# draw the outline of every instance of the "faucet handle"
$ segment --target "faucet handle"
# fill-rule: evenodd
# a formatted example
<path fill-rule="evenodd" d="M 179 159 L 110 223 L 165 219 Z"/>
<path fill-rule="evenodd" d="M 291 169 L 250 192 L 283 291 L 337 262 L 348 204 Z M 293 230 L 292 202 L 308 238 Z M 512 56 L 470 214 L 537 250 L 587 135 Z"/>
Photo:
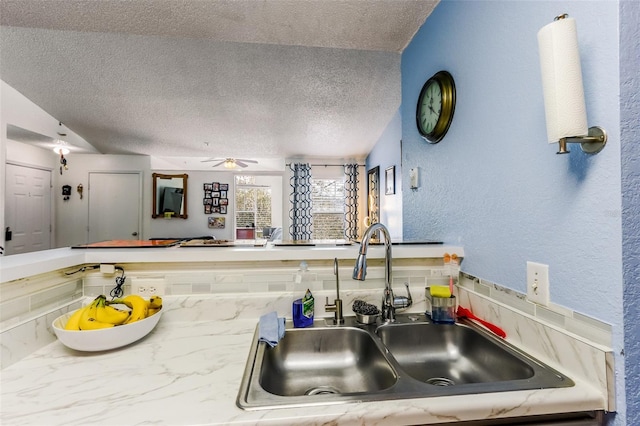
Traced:
<path fill-rule="evenodd" d="M 333 305 L 329 304 L 329 300 L 327 295 L 325 303 L 325 310 L 330 311 L 328 312 L 333 312 L 332 308 L 335 309 L 335 305 Z"/>
<path fill-rule="evenodd" d="M 410 291 L 409 286 L 407 282 L 404 283 L 407 291 L 407 296 L 395 296 L 393 302 L 393 304 L 394 308 L 399 309 L 403 309 L 412 306 L 412 297 Z"/>
<path fill-rule="evenodd" d="M 329 300 L 327 296 L 324 308 L 326 312 L 334 312 L 334 324 L 342 324 L 344 323 L 342 299 L 335 299 L 334 304 L 329 304 Z"/>

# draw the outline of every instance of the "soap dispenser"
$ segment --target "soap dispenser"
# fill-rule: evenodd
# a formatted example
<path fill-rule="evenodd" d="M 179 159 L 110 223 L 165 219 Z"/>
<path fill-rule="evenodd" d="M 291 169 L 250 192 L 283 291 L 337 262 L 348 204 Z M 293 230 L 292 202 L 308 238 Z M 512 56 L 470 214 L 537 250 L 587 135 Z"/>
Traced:
<path fill-rule="evenodd" d="M 299 328 L 309 327 L 309 326 L 313 325 L 314 317 L 314 298 L 309 288 L 309 279 L 308 266 L 306 262 L 302 261 L 296 275 L 295 280 L 296 284 L 301 284 L 308 287 L 303 297 L 298 299 L 294 300 L 292 307 L 292 315 L 294 327 Z"/>

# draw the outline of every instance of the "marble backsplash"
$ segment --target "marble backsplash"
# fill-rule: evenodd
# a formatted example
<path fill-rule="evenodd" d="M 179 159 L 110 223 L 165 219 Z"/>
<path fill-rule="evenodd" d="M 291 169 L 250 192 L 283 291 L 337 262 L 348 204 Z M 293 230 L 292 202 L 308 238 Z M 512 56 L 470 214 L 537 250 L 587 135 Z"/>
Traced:
<path fill-rule="evenodd" d="M 525 348 L 527 353 L 564 372 L 571 377 L 579 377 L 598 389 L 606 399 L 608 411 L 615 411 L 615 380 L 614 355 L 611 346 L 611 326 L 560 306 L 554 305 L 545 308 L 527 301 L 525 295 L 492 283 L 488 283 L 467 274 L 461 274 L 457 292 L 459 304 L 469 309 L 480 318 L 500 326 L 506 333 L 508 341 L 521 348 Z M 549 320 L 549 312 L 553 313 L 553 319 Z"/>

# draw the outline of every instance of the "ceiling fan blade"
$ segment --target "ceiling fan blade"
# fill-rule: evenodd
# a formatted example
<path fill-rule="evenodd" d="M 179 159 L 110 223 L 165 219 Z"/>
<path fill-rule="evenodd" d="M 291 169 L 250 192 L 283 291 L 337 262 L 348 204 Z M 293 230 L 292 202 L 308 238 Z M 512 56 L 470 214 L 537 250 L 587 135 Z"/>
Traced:
<path fill-rule="evenodd" d="M 210 158 L 208 159 L 200 161 L 202 162 L 206 162 L 219 161 L 223 161 L 226 159 L 216 158 Z"/>
<path fill-rule="evenodd" d="M 235 160 L 235 164 L 243 168 L 245 168 L 249 166 L 242 161 L 246 161 L 245 160 L 239 161 L 241 160 Z"/>
<path fill-rule="evenodd" d="M 225 163 L 224 159 L 223 161 L 221 161 L 211 166 L 212 167 L 216 167 L 220 165 Z"/>
<path fill-rule="evenodd" d="M 236 161 L 240 161 L 246 163 L 251 163 L 258 164 L 258 161 L 254 160 L 246 159 L 236 159 Z"/>

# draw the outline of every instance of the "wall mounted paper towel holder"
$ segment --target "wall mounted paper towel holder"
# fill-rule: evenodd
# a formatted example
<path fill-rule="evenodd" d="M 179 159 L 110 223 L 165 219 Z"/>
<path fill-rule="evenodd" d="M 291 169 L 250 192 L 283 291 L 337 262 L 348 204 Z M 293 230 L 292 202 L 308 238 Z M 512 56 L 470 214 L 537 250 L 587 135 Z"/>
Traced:
<path fill-rule="evenodd" d="M 570 152 L 566 145 L 570 143 L 580 143 L 582 151 L 588 154 L 597 154 L 605 147 L 607 140 L 607 133 L 602 127 L 596 126 L 588 128 L 587 136 L 564 136 L 574 134 L 583 135 L 587 125 L 587 121 L 581 74 L 575 20 L 565 13 L 555 17 L 554 22 L 546 26 L 538 32 L 538 39 L 539 43 L 545 100 L 545 110 L 547 117 L 547 132 L 550 144 L 558 139 L 559 147 L 557 154 L 565 154 Z"/>
<path fill-rule="evenodd" d="M 567 148 L 567 143 L 580 143 L 582 151 L 589 154 L 595 154 L 600 152 L 605 147 L 607 140 L 607 134 L 605 130 L 598 126 L 589 127 L 588 136 L 577 136 L 561 138 L 559 140 L 559 149 L 557 154 L 565 154 L 570 152 Z"/>

